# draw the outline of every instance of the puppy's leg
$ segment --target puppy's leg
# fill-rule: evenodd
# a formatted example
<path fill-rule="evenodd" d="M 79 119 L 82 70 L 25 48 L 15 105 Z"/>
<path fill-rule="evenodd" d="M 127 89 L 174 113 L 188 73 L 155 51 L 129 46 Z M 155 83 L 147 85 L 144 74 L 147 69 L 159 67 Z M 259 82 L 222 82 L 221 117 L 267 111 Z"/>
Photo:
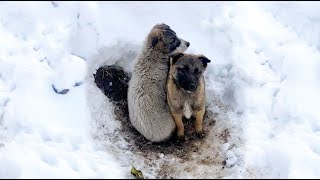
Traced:
<path fill-rule="evenodd" d="M 175 123 L 177 127 L 177 134 L 179 139 L 184 139 L 184 125 L 182 119 L 183 116 L 181 115 L 183 115 L 181 111 L 180 113 L 172 113 L 172 115 L 175 121 Z"/>
<path fill-rule="evenodd" d="M 200 110 L 195 112 L 195 116 L 196 120 L 195 119 L 195 124 L 194 124 L 197 135 L 202 138 L 204 137 L 203 126 L 203 120 L 205 112 L 205 108 L 201 108 Z"/>

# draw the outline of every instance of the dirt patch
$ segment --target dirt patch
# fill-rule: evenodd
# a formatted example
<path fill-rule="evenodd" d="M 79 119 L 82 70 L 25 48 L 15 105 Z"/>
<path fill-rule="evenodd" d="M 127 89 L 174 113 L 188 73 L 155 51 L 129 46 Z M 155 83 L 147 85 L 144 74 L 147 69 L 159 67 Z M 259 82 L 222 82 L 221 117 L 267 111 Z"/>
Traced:
<path fill-rule="evenodd" d="M 157 178 L 190 178 L 190 173 L 192 177 L 203 178 L 223 178 L 227 172 L 226 161 L 224 154 L 221 150 L 220 146 L 229 141 L 230 135 L 228 127 L 222 126 L 221 123 L 226 116 L 213 112 L 212 108 L 207 105 L 203 125 L 206 136 L 201 139 L 196 137 L 193 124 L 194 118 L 188 119 L 184 119 L 186 141 L 182 142 L 177 142 L 176 137 L 172 137 L 169 141 L 160 143 L 152 143 L 146 139 L 131 125 L 128 114 L 127 98 L 126 96 L 130 75 L 124 71 L 121 67 L 112 66 L 106 66 L 99 68 L 97 72 L 94 76 L 97 85 L 111 101 L 114 107 L 115 120 L 121 124 L 121 128 L 117 130 L 117 135 L 123 136 L 128 146 L 130 152 L 138 156 L 143 157 L 143 166 L 139 169 L 145 172 L 148 171 Z M 211 102 L 219 107 L 219 111 L 223 114 L 227 114 L 227 109 L 221 101 Z M 217 126 L 217 120 L 219 120 L 220 125 Z M 116 91 L 115 87 L 120 87 Z"/>
<path fill-rule="evenodd" d="M 122 126 L 122 131 L 126 141 L 130 143 L 130 147 L 132 151 L 137 151 L 141 152 L 145 154 L 151 153 L 155 153 L 159 152 L 165 155 L 170 154 L 174 155 L 186 161 L 190 158 L 189 153 L 191 152 L 195 152 L 199 151 L 199 144 L 203 143 L 203 139 L 197 137 L 194 132 L 194 128 L 193 124 L 194 120 L 193 118 L 189 120 L 184 118 L 185 125 L 185 129 L 186 141 L 182 142 L 178 142 L 176 137 L 174 135 L 168 142 L 154 143 L 151 142 L 145 138 L 137 131 L 135 129 L 130 122 L 128 115 L 128 110 L 126 101 L 123 101 L 114 103 L 115 107 L 115 113 L 117 116 L 116 120 L 121 122 Z M 211 120 L 206 117 L 205 125 L 205 132 L 208 133 L 208 129 L 216 123 L 212 118 Z"/>

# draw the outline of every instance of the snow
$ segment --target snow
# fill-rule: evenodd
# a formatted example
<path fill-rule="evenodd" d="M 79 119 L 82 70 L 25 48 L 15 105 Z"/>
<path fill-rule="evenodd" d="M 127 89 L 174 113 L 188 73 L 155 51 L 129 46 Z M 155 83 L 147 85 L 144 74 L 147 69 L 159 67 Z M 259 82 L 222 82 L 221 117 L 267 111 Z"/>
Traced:
<path fill-rule="evenodd" d="M 0 7 L 0 168 L 0 178 L 133 178 L 130 174 L 131 162 L 138 169 L 142 170 L 145 176 L 152 178 L 158 177 L 157 171 L 166 165 L 165 173 L 172 173 L 173 177 L 184 178 L 316 178 L 320 176 L 320 114 L 318 110 L 320 99 L 320 59 L 319 14 L 320 3 L 314 2 L 149 2 L 148 6 L 140 2 L 1 2 Z M 118 130 L 122 128 L 120 123 L 116 121 L 112 104 L 94 84 L 92 75 L 97 68 L 103 65 L 118 64 L 131 73 L 134 58 L 139 52 L 145 37 L 152 26 L 160 22 L 166 22 L 181 38 L 190 42 L 189 53 L 203 54 L 212 60 L 205 73 L 208 104 L 217 121 L 213 129 L 209 129 L 209 136 L 201 143 L 195 144 L 202 150 L 198 158 L 203 164 L 193 160 L 180 163 L 181 159 L 173 155 L 161 153 L 154 155 L 134 152 Z M 226 142 L 218 140 L 216 136 L 220 134 L 227 128 L 229 135 Z M 59 92 L 68 89 L 65 94 L 55 93 L 53 87 Z M 222 170 L 220 164 L 224 159 L 226 167 Z"/>

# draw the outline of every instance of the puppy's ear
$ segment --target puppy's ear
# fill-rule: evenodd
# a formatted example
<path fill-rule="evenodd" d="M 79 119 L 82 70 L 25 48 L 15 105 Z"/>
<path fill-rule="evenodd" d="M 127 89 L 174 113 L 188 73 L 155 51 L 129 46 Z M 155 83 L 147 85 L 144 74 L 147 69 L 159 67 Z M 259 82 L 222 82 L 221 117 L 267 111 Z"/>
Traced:
<path fill-rule="evenodd" d="M 158 28 L 163 30 L 167 30 L 170 29 L 170 26 L 166 25 L 168 24 L 162 23 L 158 23 L 160 24 L 156 24 L 154 27 L 154 28 Z"/>
<path fill-rule="evenodd" d="M 175 53 L 170 56 L 170 63 L 171 65 L 175 64 L 178 60 L 180 58 L 183 56 L 183 53 L 179 52 L 177 53 Z"/>
<path fill-rule="evenodd" d="M 205 69 L 207 66 L 207 64 L 211 62 L 211 60 L 210 60 L 206 57 L 202 55 L 198 57 L 199 61 L 200 59 Z"/>
<path fill-rule="evenodd" d="M 158 42 L 158 38 L 159 37 L 156 36 L 152 37 L 151 42 L 152 47 L 155 47 Z"/>

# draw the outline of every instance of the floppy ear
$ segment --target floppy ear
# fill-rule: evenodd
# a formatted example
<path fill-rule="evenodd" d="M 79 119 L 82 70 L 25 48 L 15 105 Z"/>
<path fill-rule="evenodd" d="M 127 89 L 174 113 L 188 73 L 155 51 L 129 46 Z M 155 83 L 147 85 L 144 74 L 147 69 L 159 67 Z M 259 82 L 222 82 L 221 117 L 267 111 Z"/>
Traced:
<path fill-rule="evenodd" d="M 171 65 L 175 64 L 178 60 L 180 58 L 183 56 L 183 53 L 179 52 L 177 53 L 175 53 L 170 56 L 170 63 Z"/>
<path fill-rule="evenodd" d="M 212 61 L 207 58 L 208 57 L 203 56 L 199 56 L 198 59 L 202 61 L 204 68 L 206 68 L 208 63 L 209 63 Z"/>
<path fill-rule="evenodd" d="M 158 37 L 154 36 L 156 37 L 152 37 L 151 42 L 152 47 L 155 47 L 158 42 Z"/>

